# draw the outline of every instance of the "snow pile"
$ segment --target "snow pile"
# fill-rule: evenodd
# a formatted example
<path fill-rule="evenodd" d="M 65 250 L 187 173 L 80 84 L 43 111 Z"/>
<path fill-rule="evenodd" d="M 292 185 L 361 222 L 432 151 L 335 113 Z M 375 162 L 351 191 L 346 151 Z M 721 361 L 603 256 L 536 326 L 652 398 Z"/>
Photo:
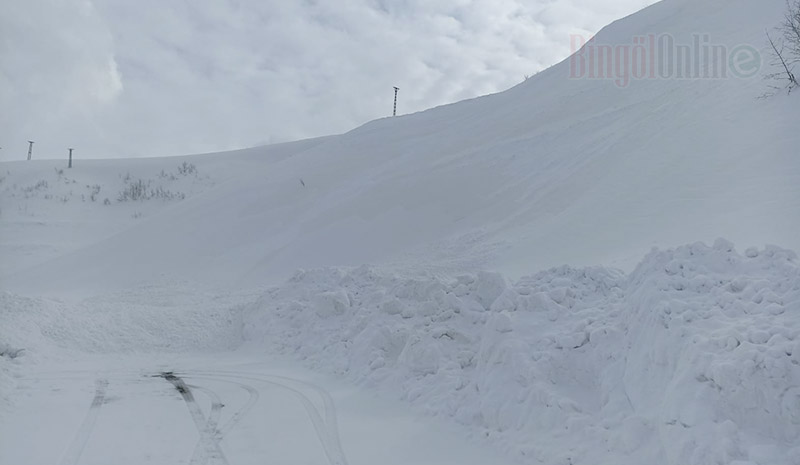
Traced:
<path fill-rule="evenodd" d="M 631 274 L 625 310 L 628 349 L 624 382 L 634 413 L 653 420 L 652 428 L 668 447 L 663 448 L 672 463 L 730 463 L 738 459 L 761 464 L 800 463 L 800 446 L 787 453 L 786 449 L 800 444 L 800 270 L 795 252 L 772 247 L 763 250 L 749 249 L 741 257 L 727 241 L 717 241 L 713 248 L 695 245 L 668 252 L 654 252 Z"/>
<path fill-rule="evenodd" d="M 47 328 L 51 326 L 58 315 L 64 315 L 65 305 L 47 299 L 23 297 L 6 292 L 0 292 L 0 319 L 3 323 L 0 327 L 0 352 L 13 353 L 14 357 L 5 356 L 6 360 L 35 357 L 39 350 L 52 344 L 45 335 Z"/>
<path fill-rule="evenodd" d="M 797 464 L 800 452 L 800 408 L 800 265 L 794 253 L 772 247 L 738 254 L 730 243 L 719 239 L 712 248 L 701 244 L 650 253 L 630 275 L 609 268 L 558 268 L 526 277 L 511 286 L 500 274 L 482 273 L 450 279 L 434 276 L 402 276 L 365 267 L 350 270 L 328 269 L 300 272 L 285 285 L 265 293 L 245 318 L 245 338 L 266 344 L 272 350 L 302 358 L 313 367 L 340 374 L 362 383 L 392 391 L 430 414 L 454 418 L 480 435 L 535 463 L 564 464 L 594 463 L 743 464 Z"/>
<path fill-rule="evenodd" d="M 48 360 L 65 351 L 130 353 L 177 352 L 210 350 L 223 351 L 238 347 L 241 342 L 241 310 L 244 303 L 253 300 L 246 295 L 217 295 L 203 292 L 179 283 L 166 283 L 160 287 L 146 287 L 92 297 L 76 303 L 20 296 L 8 293 L 0 293 L 0 353 L 3 347 L 15 348 L 27 360 Z"/>
<path fill-rule="evenodd" d="M 34 299 L 16 296 L 6 292 L 0 292 L 0 349 L 0 411 L 8 402 L 10 394 L 15 384 L 14 379 L 21 369 L 23 361 L 29 363 L 39 358 L 37 348 L 42 347 L 48 344 L 36 322 L 43 315 L 55 310 L 51 302 L 41 299 Z"/>
<path fill-rule="evenodd" d="M 229 350 L 238 346 L 242 340 L 241 333 L 239 298 L 209 294 L 192 288 L 171 287 L 167 284 L 162 287 L 147 287 L 90 298 L 71 308 L 69 314 L 59 315 L 47 329 L 47 336 L 62 344 L 86 351 L 143 352 L 157 351 L 166 352 L 178 352 L 204 350 Z"/>

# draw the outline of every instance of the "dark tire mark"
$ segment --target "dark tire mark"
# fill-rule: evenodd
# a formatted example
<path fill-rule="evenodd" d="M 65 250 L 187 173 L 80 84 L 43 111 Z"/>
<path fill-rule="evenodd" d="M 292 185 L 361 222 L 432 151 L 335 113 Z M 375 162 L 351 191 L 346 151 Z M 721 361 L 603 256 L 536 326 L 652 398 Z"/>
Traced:
<path fill-rule="evenodd" d="M 211 409 L 206 426 L 207 429 L 212 432 L 217 442 L 221 441 L 222 437 L 220 436 L 218 426 L 221 415 L 221 412 L 224 405 L 218 395 L 209 389 L 197 386 L 187 385 L 190 389 L 203 392 L 211 401 Z M 204 456 L 204 445 L 202 441 L 198 441 L 189 464 L 200 463 Z"/>
<path fill-rule="evenodd" d="M 198 455 L 192 457 L 191 465 L 203 465 L 208 462 L 224 465 L 229 464 L 219 444 L 219 440 L 216 434 L 216 427 L 209 428 L 209 424 L 206 419 L 189 386 L 185 383 L 183 379 L 172 372 L 162 372 L 159 376 L 171 383 L 180 394 L 186 404 L 193 419 L 200 435 L 200 442 L 202 445 L 202 452 Z"/>
<path fill-rule="evenodd" d="M 97 379 L 96 384 L 95 395 L 87 413 L 72 442 L 59 463 L 61 465 L 77 465 L 80 458 L 86 446 L 99 414 L 100 408 L 104 404 L 108 385 L 108 381 L 104 379 Z"/>

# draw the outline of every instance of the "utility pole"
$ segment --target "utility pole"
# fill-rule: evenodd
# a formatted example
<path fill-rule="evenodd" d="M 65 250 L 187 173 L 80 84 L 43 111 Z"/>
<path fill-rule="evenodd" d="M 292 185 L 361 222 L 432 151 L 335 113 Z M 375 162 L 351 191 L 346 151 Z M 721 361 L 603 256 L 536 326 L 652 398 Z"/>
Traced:
<path fill-rule="evenodd" d="M 68 168 L 72 168 L 72 162 L 73 148 L 69 148 L 69 161 Z"/>
<path fill-rule="evenodd" d="M 400 88 L 395 86 L 394 89 L 394 103 L 393 116 L 396 116 L 397 114 L 397 98 L 399 89 Z"/>
<path fill-rule="evenodd" d="M 32 157 L 32 149 L 34 142 L 29 140 L 29 148 L 27 156 L 27 160 L 30 161 Z"/>

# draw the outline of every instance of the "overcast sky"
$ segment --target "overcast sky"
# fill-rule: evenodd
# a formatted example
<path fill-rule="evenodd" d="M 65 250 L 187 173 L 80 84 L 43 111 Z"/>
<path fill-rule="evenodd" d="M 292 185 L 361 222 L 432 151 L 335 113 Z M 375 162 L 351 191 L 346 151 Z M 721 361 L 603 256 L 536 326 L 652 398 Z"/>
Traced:
<path fill-rule="evenodd" d="M 392 112 L 393 85 L 400 86 L 399 113 L 407 113 L 509 88 L 534 73 L 568 56 L 570 33 L 592 34 L 608 23 L 650 4 L 650 0 L 111 0 L 0 0 L 0 160 L 25 158 L 28 138 L 36 141 L 34 155 L 39 158 L 63 157 L 70 145 L 83 157 L 163 156 L 222 150 L 343 132 Z"/>

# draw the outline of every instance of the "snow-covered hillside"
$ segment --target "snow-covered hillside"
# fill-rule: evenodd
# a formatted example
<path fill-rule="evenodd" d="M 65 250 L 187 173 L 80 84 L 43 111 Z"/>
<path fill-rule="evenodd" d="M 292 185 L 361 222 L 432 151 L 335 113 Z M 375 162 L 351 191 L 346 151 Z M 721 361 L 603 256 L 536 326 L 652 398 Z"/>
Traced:
<path fill-rule="evenodd" d="M 782 21 L 784 0 L 665 0 L 603 29 L 597 43 L 629 45 L 636 37 L 667 33 L 679 44 L 690 44 L 698 34 L 731 51 L 743 45 L 760 51 L 764 67 L 758 77 L 713 79 L 635 79 L 623 87 L 608 79 L 571 79 L 568 60 L 505 92 L 405 116 L 375 121 L 343 135 L 227 153 L 156 159 L 78 160 L 71 170 L 53 159 L 0 164 L 0 412 L 27 386 L 46 386 L 26 377 L 34 368 L 54 363 L 70 367 L 86 357 L 94 375 L 130 353 L 156 354 L 135 361 L 151 372 L 128 386 L 131 397 L 166 365 L 164 354 L 204 354 L 190 363 L 202 377 L 203 355 L 235 350 L 236 368 L 277 354 L 414 405 L 418 411 L 462 424 L 478 444 L 495 444 L 523 463 L 572 464 L 672 464 L 800 465 L 800 262 L 793 250 L 800 250 L 800 110 L 796 94 L 763 97 L 769 56 L 764 32 Z M 330 464 L 348 463 L 328 420 L 333 401 L 323 396 L 322 409 L 303 401 Z M 218 370 L 211 374 L 262 398 L 281 385 L 262 371 L 256 375 L 272 389 L 237 384 L 252 372 Z M 216 428 L 224 404 L 206 384 L 208 423 Z M 388 461 L 366 452 L 350 435 L 351 465 Z M 13 447 L 0 442 L 0 458 L 24 456 L 26 447 Z M 237 449 L 252 463 L 264 463 L 241 440 Z M 253 420 L 246 433 L 257 438 L 263 426 Z M 200 435 L 210 432 L 196 410 Z M 0 433 L 14 430 L 0 418 Z M 97 449 L 94 463 L 109 463 Z M 220 448 L 219 436 L 205 447 Z"/>
<path fill-rule="evenodd" d="M 0 256 L 0 277 L 3 287 L 26 270 L 45 263 L 41 270 L 32 272 L 31 290 L 38 292 L 49 287 L 40 271 L 55 267 L 49 261 L 80 250 L 90 254 L 103 241 L 120 234 L 129 234 L 136 238 L 117 251 L 128 255 L 121 261 L 108 258 L 92 260 L 85 257 L 77 260 L 78 266 L 57 277 L 51 284 L 60 285 L 68 276 L 87 272 L 96 273 L 104 266 L 114 274 L 120 286 L 130 285 L 119 272 L 139 261 L 133 258 L 150 251 L 157 252 L 158 244 L 138 232 L 143 225 L 172 220 L 178 210 L 193 202 L 204 202 L 203 196 L 229 184 L 235 185 L 244 173 L 265 170 L 289 156 L 323 142 L 323 138 L 227 153 L 168 158 L 150 158 L 130 160 L 76 160 L 73 169 L 66 168 L 66 160 L 49 160 L 26 162 L 9 162 L 0 164 Z M 138 275 L 144 281 L 153 281 L 150 277 Z M 93 270 L 87 270 L 86 263 L 92 263 Z M 94 289 L 109 290 L 97 284 Z"/>
<path fill-rule="evenodd" d="M 520 275 L 536 268 L 561 265 L 604 264 L 630 269 L 651 246 L 671 246 L 723 236 L 741 245 L 777 244 L 800 249 L 796 231 L 800 225 L 800 167 L 796 126 L 800 111 L 793 98 L 758 99 L 769 84 L 758 78 L 635 80 L 622 89 L 611 80 L 569 79 L 568 60 L 506 92 L 398 118 L 375 121 L 344 135 L 323 140 L 279 161 L 266 155 L 260 165 L 255 157 L 201 199 L 185 202 L 99 244 L 7 279 L 6 286 L 23 289 L 36 280 L 34 287 L 97 288 L 150 278 L 154 270 L 214 284 L 258 284 L 283 280 L 296 268 L 334 265 L 391 264 L 455 271 L 482 267 Z M 786 5 L 783 1 L 667 0 L 609 26 L 596 37 L 600 43 L 630 44 L 636 35 L 670 33 L 678 44 L 692 44 L 692 34 L 702 33 L 731 50 L 739 44 L 753 44 L 768 59 L 764 30 L 779 23 Z M 88 170 L 97 164 L 116 165 L 107 174 L 125 173 L 143 161 L 82 162 L 76 170 Z M 54 168 L 46 162 L 35 162 L 25 169 L 41 169 L 41 176 L 51 176 Z M 3 166 L 11 183 L 18 165 Z M 234 164 L 239 157 L 234 154 L 217 156 Z M 162 169 L 173 170 L 177 162 L 164 160 Z"/>

